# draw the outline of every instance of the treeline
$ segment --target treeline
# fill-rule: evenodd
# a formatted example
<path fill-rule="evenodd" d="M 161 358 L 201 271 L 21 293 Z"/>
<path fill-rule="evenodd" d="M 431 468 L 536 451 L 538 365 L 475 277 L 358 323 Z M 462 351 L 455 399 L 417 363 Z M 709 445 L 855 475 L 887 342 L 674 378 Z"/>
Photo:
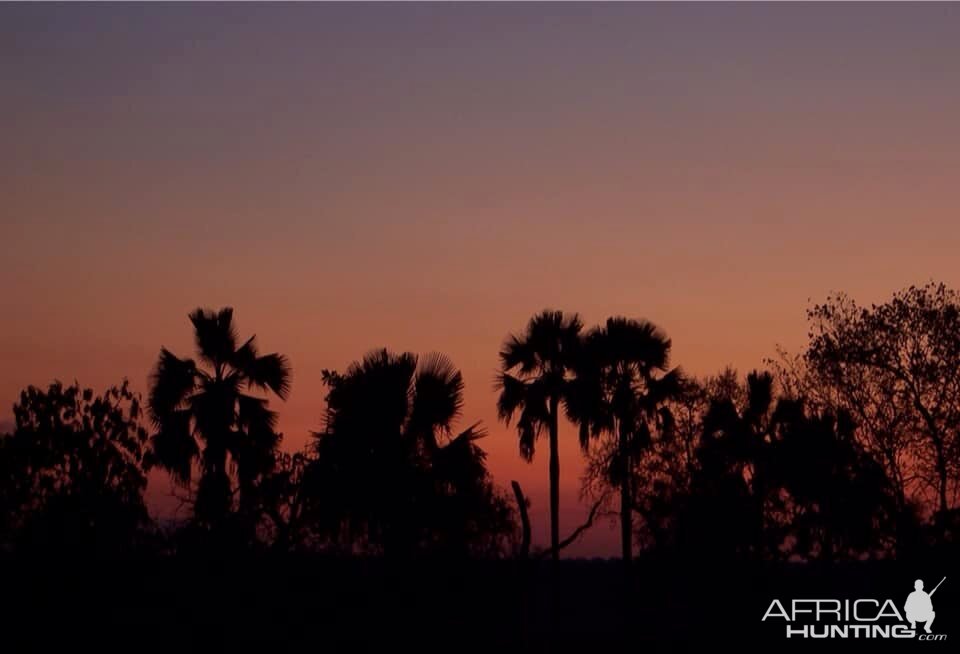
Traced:
<path fill-rule="evenodd" d="M 518 484 L 510 496 L 492 480 L 477 440 L 486 434 L 482 424 L 462 420 L 464 380 L 452 362 L 443 356 L 374 351 L 342 372 L 324 371 L 326 418 L 303 452 L 284 453 L 271 398 L 286 399 L 291 383 L 290 363 L 282 354 L 260 354 L 255 338 L 239 339 L 230 309 L 191 313 L 197 352 L 195 360 L 161 349 L 145 403 L 125 383 L 99 394 L 75 385 L 25 389 L 14 407 L 15 429 L 0 436 L 0 546 L 9 551 L 107 554 L 276 551 L 374 555 L 478 557 L 559 556 L 561 549 L 606 514 L 619 519 L 623 559 L 642 551 L 764 560 L 881 558 L 955 545 L 960 519 L 960 295 L 940 283 L 898 291 L 884 304 L 862 307 L 840 293 L 809 309 L 809 341 L 803 353 L 780 355 L 744 378 L 729 369 L 707 379 L 692 378 L 671 363 L 671 339 L 648 321 L 614 317 L 588 330 L 577 315 L 545 310 L 503 343 L 496 386 L 499 417 L 516 429 L 520 455 L 530 461 L 546 439 L 550 485 L 551 542 L 544 550 L 530 553 L 528 509 Z M 566 535 L 559 532 L 560 429 L 577 436 L 588 465 L 582 492 L 591 508 L 587 522 Z M 148 473 L 156 467 L 168 471 L 184 508 L 182 520 L 161 526 L 151 521 L 144 499 Z"/>

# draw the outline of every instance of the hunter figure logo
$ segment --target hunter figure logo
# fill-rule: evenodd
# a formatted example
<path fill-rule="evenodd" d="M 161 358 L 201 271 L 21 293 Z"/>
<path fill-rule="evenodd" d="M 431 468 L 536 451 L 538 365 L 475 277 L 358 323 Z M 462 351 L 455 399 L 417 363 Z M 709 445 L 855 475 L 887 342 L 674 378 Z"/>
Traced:
<path fill-rule="evenodd" d="M 915 590 L 909 595 L 904 606 L 907 621 L 909 621 L 912 629 L 916 629 L 916 622 L 924 623 L 924 629 L 927 634 L 931 634 L 931 629 L 935 616 L 931 599 L 933 595 L 946 578 L 945 576 L 929 594 L 923 591 L 924 583 L 921 579 L 916 580 L 914 586 Z"/>
<path fill-rule="evenodd" d="M 914 590 L 903 603 L 904 614 L 900 613 L 894 600 L 869 598 L 847 599 L 813 599 L 773 600 L 760 621 L 780 619 L 785 622 L 785 634 L 787 638 L 838 639 L 915 639 L 923 641 L 940 641 L 948 639 L 946 634 L 932 634 L 932 626 L 936 615 L 933 609 L 932 596 L 944 581 L 946 576 L 928 593 L 924 591 L 924 582 L 919 579 L 914 582 Z M 924 633 L 918 633 L 917 623 L 922 624 Z"/>

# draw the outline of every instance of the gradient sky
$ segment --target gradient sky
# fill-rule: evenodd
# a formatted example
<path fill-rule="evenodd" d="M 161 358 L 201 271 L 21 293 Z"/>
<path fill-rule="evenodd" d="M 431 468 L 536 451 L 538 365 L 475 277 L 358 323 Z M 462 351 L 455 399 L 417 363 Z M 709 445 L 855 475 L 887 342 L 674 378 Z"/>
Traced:
<path fill-rule="evenodd" d="M 547 540 L 546 442 L 532 465 L 519 460 L 514 433 L 496 422 L 492 384 L 502 338 L 545 306 L 580 312 L 590 324 L 616 313 L 654 320 L 673 337 L 675 362 L 694 374 L 711 374 L 729 362 L 745 373 L 773 354 L 778 343 L 796 351 L 806 338 L 805 308 L 835 289 L 875 302 L 898 288 L 934 278 L 960 287 L 960 5 L 560 5 L 484 5 L 1 5 L 0 18 L 0 419 L 8 422 L 19 388 L 59 378 L 101 388 L 126 376 L 142 391 L 161 344 L 185 356 L 193 349 L 187 313 L 196 306 L 234 305 L 242 334 L 257 333 L 264 351 L 282 350 L 294 362 L 294 393 L 280 409 L 287 448 L 300 447 L 323 415 L 321 369 L 343 367 L 373 347 L 448 353 L 463 370 L 468 391 L 464 422 L 482 419 L 492 432 L 484 443 L 497 482 L 519 479 L 532 500 L 535 540 Z M 571 531 L 586 514 L 577 498 L 581 471 L 574 429 L 566 425 L 562 435 L 563 533 Z M 570 552 L 587 555 L 616 553 L 616 534 L 604 522 Z"/>

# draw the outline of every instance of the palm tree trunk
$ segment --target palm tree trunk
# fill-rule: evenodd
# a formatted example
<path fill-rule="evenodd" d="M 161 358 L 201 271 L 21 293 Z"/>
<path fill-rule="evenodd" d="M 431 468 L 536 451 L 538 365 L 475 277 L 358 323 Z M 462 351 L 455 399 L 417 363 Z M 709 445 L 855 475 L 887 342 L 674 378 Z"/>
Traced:
<path fill-rule="evenodd" d="M 550 492 L 551 546 L 552 560 L 559 561 L 559 491 L 560 475 L 558 433 L 558 420 L 559 398 L 551 397 L 549 406 L 550 416 L 549 432 L 550 460 L 549 464 Z"/>

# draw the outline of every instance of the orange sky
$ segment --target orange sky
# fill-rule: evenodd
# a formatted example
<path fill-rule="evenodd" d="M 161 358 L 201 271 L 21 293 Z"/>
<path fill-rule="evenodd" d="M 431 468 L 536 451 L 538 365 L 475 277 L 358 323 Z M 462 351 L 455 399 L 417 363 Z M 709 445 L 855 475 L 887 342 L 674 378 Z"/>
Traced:
<path fill-rule="evenodd" d="M 257 333 L 264 351 L 282 350 L 294 362 L 293 396 L 279 408 L 288 447 L 300 446 L 323 415 L 321 369 L 343 367 L 373 347 L 448 353 L 464 371 L 468 394 L 464 422 L 482 419 L 492 432 L 484 443 L 497 482 L 519 479 L 532 499 L 535 538 L 546 539 L 546 456 L 522 463 L 513 433 L 496 423 L 492 383 L 500 341 L 544 306 L 581 312 L 589 324 L 614 314 L 652 319 L 675 340 L 675 362 L 694 374 L 712 373 L 729 362 L 744 372 L 773 354 L 777 342 L 795 350 L 803 344 L 807 301 L 841 289 L 866 302 L 931 277 L 959 287 L 960 11 L 956 6 L 554 5 L 154 6 L 6 6 L 0 7 L 0 213 L 0 311 L 0 419 L 8 420 L 19 389 L 58 378 L 100 388 L 127 376 L 141 391 L 161 344 L 185 355 L 192 351 L 187 313 L 196 306 L 234 305 L 242 334 Z M 578 525 L 585 511 L 577 502 L 580 468 L 573 428 L 563 437 L 564 533 Z M 573 553 L 614 553 L 615 534 L 602 523 Z"/>

